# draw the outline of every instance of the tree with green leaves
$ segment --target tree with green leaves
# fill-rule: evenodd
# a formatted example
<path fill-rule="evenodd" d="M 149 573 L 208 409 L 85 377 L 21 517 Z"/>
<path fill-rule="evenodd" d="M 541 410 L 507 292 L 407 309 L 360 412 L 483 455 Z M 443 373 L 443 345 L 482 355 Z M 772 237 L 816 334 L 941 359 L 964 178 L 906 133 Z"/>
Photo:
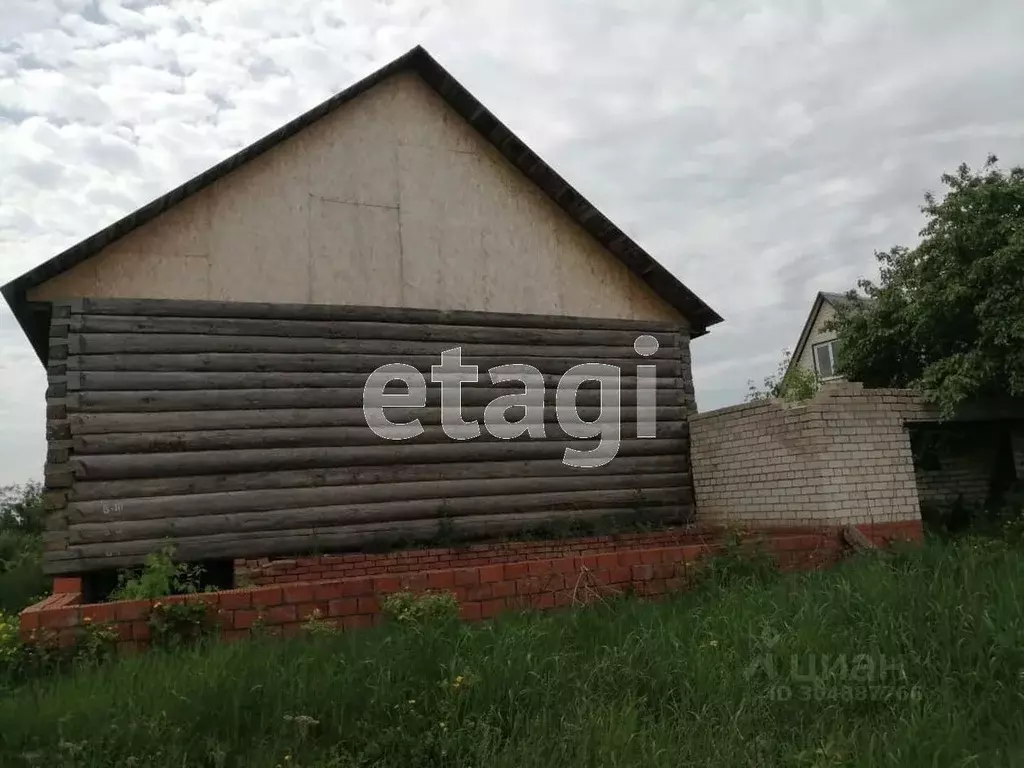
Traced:
<path fill-rule="evenodd" d="M 840 311 L 833 325 L 840 335 L 836 361 L 842 374 L 869 387 L 909 387 L 922 389 L 949 416 L 964 402 L 1001 400 L 1024 396 L 1024 168 L 1000 169 L 996 156 L 990 156 L 980 172 L 961 164 L 955 173 L 940 177 L 946 190 L 942 200 L 927 192 L 922 210 L 928 219 L 915 248 L 899 246 L 875 255 L 880 265 L 880 281 L 859 281 L 859 287 L 870 301 L 852 299 Z"/>
<path fill-rule="evenodd" d="M 45 591 L 48 581 L 42 569 L 43 535 L 45 528 L 45 515 L 41 486 L 37 483 L 29 483 L 24 485 L 0 487 L 0 611 L 17 612 L 30 603 Z"/>
<path fill-rule="evenodd" d="M 752 402 L 776 398 L 792 403 L 802 402 L 813 397 L 821 386 L 814 372 L 796 365 L 791 365 L 791 351 L 783 350 L 782 357 L 775 374 L 765 377 L 760 388 L 752 381 L 748 381 L 748 393 L 744 401 Z"/>

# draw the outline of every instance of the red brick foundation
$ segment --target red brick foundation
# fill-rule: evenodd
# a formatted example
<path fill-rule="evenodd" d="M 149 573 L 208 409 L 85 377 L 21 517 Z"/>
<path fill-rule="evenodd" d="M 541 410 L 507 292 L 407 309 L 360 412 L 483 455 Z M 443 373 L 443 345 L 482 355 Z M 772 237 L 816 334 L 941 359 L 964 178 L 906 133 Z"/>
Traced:
<path fill-rule="evenodd" d="M 696 528 L 557 540 L 515 541 L 472 545 L 463 547 L 401 550 L 382 554 L 342 554 L 285 559 L 235 560 L 236 579 L 251 586 L 260 586 L 306 581 L 392 575 L 568 557 L 582 557 L 638 549 L 709 544 L 721 538 L 719 531 Z M 808 528 L 778 529 L 773 535 L 807 534 Z"/>
<path fill-rule="evenodd" d="M 344 628 L 369 626 L 378 619 L 381 599 L 394 591 L 451 591 L 460 603 L 461 614 L 466 620 L 488 618 L 503 610 L 521 608 L 547 609 L 586 602 L 597 597 L 630 591 L 647 597 L 685 588 L 692 563 L 720 548 L 724 532 L 719 529 L 677 529 L 655 532 L 565 540 L 472 545 L 463 549 L 411 550 L 377 555 L 355 554 L 316 557 L 272 562 L 239 562 L 237 567 L 247 569 L 255 586 L 197 595 L 167 597 L 157 601 L 128 601 L 81 605 L 78 591 L 59 592 L 21 613 L 21 634 L 26 641 L 54 635 L 62 645 L 73 644 L 83 624 L 106 624 L 118 633 L 120 650 L 129 651 L 148 646 L 150 631 L 147 619 L 154 603 L 205 603 L 226 640 L 247 635 L 255 623 L 284 634 L 296 633 L 314 614 Z M 811 569 L 834 563 L 844 551 L 839 528 L 796 527 L 751 532 L 785 569 Z M 874 542 L 883 546 L 896 539 L 921 540 L 921 521 L 857 526 Z"/>

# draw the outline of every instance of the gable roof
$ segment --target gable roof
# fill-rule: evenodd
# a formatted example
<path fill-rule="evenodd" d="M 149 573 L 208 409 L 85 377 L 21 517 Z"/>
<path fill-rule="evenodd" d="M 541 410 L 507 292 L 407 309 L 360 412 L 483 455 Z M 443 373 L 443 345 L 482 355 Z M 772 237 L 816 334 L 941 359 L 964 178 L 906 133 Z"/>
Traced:
<path fill-rule="evenodd" d="M 26 299 L 27 291 L 95 255 L 104 248 L 247 162 L 286 140 L 396 73 L 414 71 L 484 138 L 586 231 L 689 321 L 692 337 L 704 334 L 709 326 L 723 321 L 717 313 L 608 219 L 516 136 L 459 83 L 420 45 L 395 60 L 281 127 L 169 192 L 13 280 L 0 289 L 42 360 L 46 360 L 46 325 L 41 308 L 32 306 Z"/>
<path fill-rule="evenodd" d="M 800 358 L 814 324 L 823 304 L 827 301 L 832 302 L 828 297 L 842 297 L 842 294 L 828 293 L 819 291 L 816 296 L 809 314 L 802 329 L 799 339 L 791 354 L 789 368 L 791 368 Z"/>
<path fill-rule="evenodd" d="M 837 309 L 851 305 L 857 300 L 851 299 L 848 293 L 822 292 L 818 294 L 827 302 Z M 869 300 L 861 297 L 861 302 Z"/>
<path fill-rule="evenodd" d="M 809 314 L 802 329 L 798 342 L 791 354 L 790 361 L 787 371 L 794 366 L 801 357 L 811 331 L 824 303 L 828 303 L 838 310 L 853 304 L 856 299 L 851 299 L 848 293 L 825 292 L 819 291 L 816 296 Z M 860 297 L 860 302 L 871 302 L 871 299 Z"/>

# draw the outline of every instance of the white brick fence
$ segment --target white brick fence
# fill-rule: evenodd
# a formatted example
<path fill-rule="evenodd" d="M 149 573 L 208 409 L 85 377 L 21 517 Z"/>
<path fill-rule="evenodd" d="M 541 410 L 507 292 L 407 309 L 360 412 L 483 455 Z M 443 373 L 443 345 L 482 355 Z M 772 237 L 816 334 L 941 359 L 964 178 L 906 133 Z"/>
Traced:
<path fill-rule="evenodd" d="M 859 384 L 842 383 L 825 386 L 813 400 L 794 407 L 775 400 L 754 402 L 691 416 L 692 465 L 699 521 L 708 523 L 770 526 L 817 523 L 825 525 L 896 522 L 921 519 L 910 437 L 904 422 L 936 419 L 915 391 L 891 389 L 864 390 Z"/>

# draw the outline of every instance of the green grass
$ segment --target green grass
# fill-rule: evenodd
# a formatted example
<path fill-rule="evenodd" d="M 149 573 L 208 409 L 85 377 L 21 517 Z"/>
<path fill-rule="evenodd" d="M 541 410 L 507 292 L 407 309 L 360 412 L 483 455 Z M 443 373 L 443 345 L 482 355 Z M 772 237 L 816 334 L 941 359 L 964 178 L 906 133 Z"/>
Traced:
<path fill-rule="evenodd" d="M 558 613 L 509 616 L 488 624 L 435 626 L 419 631 L 390 626 L 340 635 L 215 645 L 190 651 L 154 653 L 0 692 L 0 765 L 81 766 L 514 766 L 930 766 L 1010 766 L 1024 763 L 1024 554 L 997 543 L 934 544 L 892 559 L 864 558 L 825 572 L 706 588 L 657 603 L 628 600 Z M 801 673 L 818 663 L 819 688 L 792 677 L 792 657 Z M 835 663 L 819 666 L 824 654 L 852 662 L 849 676 Z M 775 677 L 751 665 L 767 655 L 774 663 Z M 778 701 L 778 686 L 789 686 L 792 698 Z"/>

